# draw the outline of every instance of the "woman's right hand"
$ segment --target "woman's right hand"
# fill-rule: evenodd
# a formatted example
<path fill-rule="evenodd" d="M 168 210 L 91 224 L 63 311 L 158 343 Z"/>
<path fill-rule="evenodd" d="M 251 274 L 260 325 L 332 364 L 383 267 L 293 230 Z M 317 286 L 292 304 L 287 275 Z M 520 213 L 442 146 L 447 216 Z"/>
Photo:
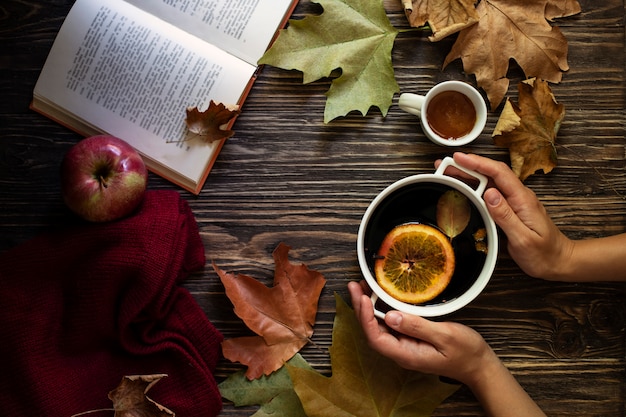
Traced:
<path fill-rule="evenodd" d="M 489 177 L 496 186 L 485 191 L 483 197 L 489 211 L 495 222 L 507 236 L 509 254 L 524 272 L 533 277 L 548 279 L 568 279 L 563 271 L 566 266 L 571 265 L 574 242 L 565 236 L 553 222 L 534 192 L 523 184 L 512 170 L 504 163 L 473 154 L 455 153 L 454 160 L 458 165 Z"/>

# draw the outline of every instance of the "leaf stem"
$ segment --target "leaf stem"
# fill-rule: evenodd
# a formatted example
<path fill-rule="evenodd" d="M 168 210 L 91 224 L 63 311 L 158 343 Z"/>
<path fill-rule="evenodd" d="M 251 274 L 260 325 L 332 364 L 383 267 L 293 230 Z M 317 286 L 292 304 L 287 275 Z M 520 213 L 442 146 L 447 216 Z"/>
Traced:
<path fill-rule="evenodd" d="M 102 408 L 104 409 L 99 409 L 91 410 L 83 412 L 76 414 L 74 414 L 70 417 L 76 417 L 89 414 L 100 412 L 109 411 L 115 411 L 115 409 L 111 408 Z"/>
<path fill-rule="evenodd" d="M 398 29 L 398 33 L 404 33 L 418 31 L 431 31 L 431 28 L 428 26 L 424 26 L 420 27 L 414 27 L 403 29 Z"/>

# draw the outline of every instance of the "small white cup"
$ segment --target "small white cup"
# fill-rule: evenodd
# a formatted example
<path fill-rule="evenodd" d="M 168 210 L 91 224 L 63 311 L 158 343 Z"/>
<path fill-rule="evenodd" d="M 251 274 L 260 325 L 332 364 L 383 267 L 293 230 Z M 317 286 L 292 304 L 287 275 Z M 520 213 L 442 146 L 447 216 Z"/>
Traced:
<path fill-rule="evenodd" d="M 401 109 L 407 112 L 419 116 L 422 122 L 422 128 L 427 137 L 434 143 L 445 146 L 460 146 L 468 144 L 475 140 L 482 132 L 486 124 L 487 114 L 487 108 L 484 100 L 480 93 L 473 87 L 465 82 L 457 81 L 446 81 L 438 84 L 428 91 L 427 95 L 421 95 L 410 93 L 404 93 L 400 95 L 398 104 Z M 434 97 L 445 91 L 455 91 L 461 93 L 471 101 L 475 112 L 475 121 L 473 126 L 469 132 L 459 137 L 444 137 L 437 133 L 432 128 L 427 116 L 429 108 Z"/>

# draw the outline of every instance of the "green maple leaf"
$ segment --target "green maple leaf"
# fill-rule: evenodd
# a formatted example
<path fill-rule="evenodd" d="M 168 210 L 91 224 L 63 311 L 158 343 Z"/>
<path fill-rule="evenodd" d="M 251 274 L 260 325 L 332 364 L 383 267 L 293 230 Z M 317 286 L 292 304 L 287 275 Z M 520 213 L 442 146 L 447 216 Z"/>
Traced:
<path fill-rule="evenodd" d="M 220 395 L 233 402 L 235 406 L 260 405 L 259 409 L 252 417 L 284 416 L 297 417 L 307 417 L 295 392 L 287 370 L 284 366 L 268 376 L 264 375 L 254 380 L 249 380 L 245 375 L 245 371 L 236 372 L 219 384 Z M 306 369 L 312 369 L 308 363 L 299 354 L 295 354 L 287 363 L 292 367 Z"/>
<path fill-rule="evenodd" d="M 333 372 L 332 377 L 326 377 L 313 370 L 287 365 L 296 392 L 302 403 L 308 417 L 411 417 L 430 416 L 436 407 L 446 398 L 458 389 L 458 385 L 452 385 L 441 382 L 437 376 L 424 374 L 403 369 L 394 362 L 369 348 L 364 334 L 354 312 L 336 295 L 337 310 L 333 330 L 333 339 L 330 353 Z"/>
<path fill-rule="evenodd" d="M 395 79 L 391 56 L 394 41 L 398 31 L 390 24 L 381 0 L 320 0 L 318 3 L 325 9 L 320 16 L 308 16 L 301 20 L 290 20 L 288 27 L 280 32 L 278 37 L 272 46 L 259 61 L 259 64 L 266 64 L 288 70 L 295 69 L 303 72 L 303 83 L 309 83 L 325 77 L 329 77 L 334 70 L 341 69 L 341 75 L 333 79 L 330 89 L 326 93 L 327 99 L 324 115 L 325 124 L 356 109 L 365 115 L 372 106 L 377 106 L 385 117 L 391 104 L 394 94 L 400 91 Z"/>

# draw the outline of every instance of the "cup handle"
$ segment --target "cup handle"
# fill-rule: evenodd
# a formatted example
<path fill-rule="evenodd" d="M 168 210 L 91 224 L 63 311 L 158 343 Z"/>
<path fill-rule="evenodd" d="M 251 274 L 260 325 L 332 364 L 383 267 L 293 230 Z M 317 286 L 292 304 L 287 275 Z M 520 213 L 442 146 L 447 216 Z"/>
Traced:
<path fill-rule="evenodd" d="M 376 309 L 376 303 L 378 299 L 378 296 L 374 293 L 372 293 L 371 298 L 370 296 L 374 310 L 374 315 L 378 318 L 384 320 L 385 315 L 386 314 Z"/>
<path fill-rule="evenodd" d="M 421 109 L 423 105 L 425 100 L 425 96 L 420 95 L 411 93 L 402 93 L 399 98 L 398 104 L 401 109 L 409 113 L 419 116 L 421 116 Z"/>
<path fill-rule="evenodd" d="M 460 166 L 456 163 L 452 157 L 445 157 L 435 172 L 436 175 L 444 175 L 445 170 L 450 166 L 452 166 L 460 170 L 468 175 L 473 177 L 479 180 L 479 184 L 475 190 L 478 196 L 482 196 L 487 186 L 488 182 L 488 178 L 478 172 L 472 171 Z"/>

